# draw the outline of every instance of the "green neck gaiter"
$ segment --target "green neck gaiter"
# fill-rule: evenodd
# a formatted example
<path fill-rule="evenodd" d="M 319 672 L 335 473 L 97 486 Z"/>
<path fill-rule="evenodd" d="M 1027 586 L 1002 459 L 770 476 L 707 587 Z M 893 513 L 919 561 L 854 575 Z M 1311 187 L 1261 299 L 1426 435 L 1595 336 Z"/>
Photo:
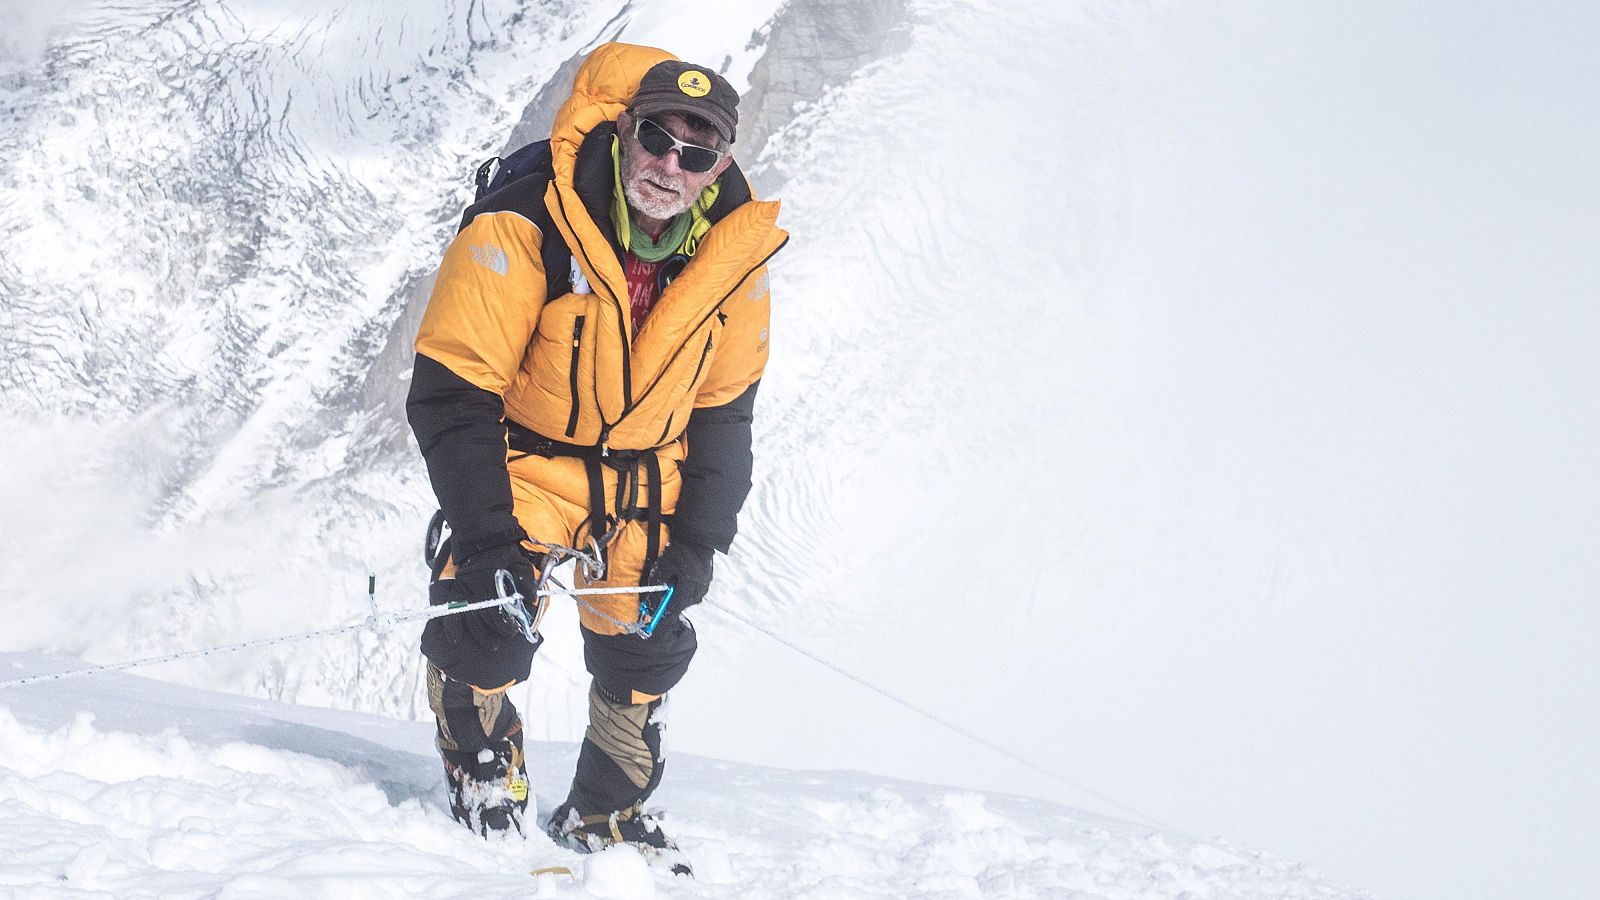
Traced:
<path fill-rule="evenodd" d="M 674 217 L 658 239 L 653 239 L 644 230 L 630 227 L 631 239 L 624 239 L 624 248 L 643 261 L 652 263 L 661 261 L 679 250 L 688 234 L 691 223 L 691 215 L 686 212 Z"/>
<path fill-rule="evenodd" d="M 614 139 L 612 150 L 614 177 L 613 219 L 619 241 L 624 249 L 643 261 L 652 263 L 661 261 L 675 253 L 681 252 L 688 256 L 693 256 L 701 239 L 712 225 L 705 217 L 705 213 L 715 201 L 720 191 L 720 184 L 714 183 L 704 190 L 689 210 L 674 217 L 659 238 L 652 239 L 647 233 L 633 227 L 622 184 L 620 141 L 619 137 Z"/>

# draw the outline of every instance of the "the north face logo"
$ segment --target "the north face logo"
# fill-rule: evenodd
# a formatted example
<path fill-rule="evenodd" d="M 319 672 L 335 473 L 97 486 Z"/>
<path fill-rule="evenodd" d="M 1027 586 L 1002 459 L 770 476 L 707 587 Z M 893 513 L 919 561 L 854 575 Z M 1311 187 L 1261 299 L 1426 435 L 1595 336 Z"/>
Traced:
<path fill-rule="evenodd" d="M 764 271 L 758 279 L 752 283 L 746 294 L 747 298 L 752 301 L 759 301 L 767 298 L 770 292 L 770 273 Z"/>
<path fill-rule="evenodd" d="M 503 250 L 493 245 L 469 245 L 470 249 L 476 262 L 502 276 L 508 273 L 509 266 L 507 256 Z"/>

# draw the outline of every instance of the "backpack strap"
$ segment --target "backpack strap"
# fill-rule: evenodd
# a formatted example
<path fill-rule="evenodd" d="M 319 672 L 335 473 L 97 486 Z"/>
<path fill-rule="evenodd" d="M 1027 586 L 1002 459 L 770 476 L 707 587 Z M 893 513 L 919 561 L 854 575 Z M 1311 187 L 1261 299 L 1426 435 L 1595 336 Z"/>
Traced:
<path fill-rule="evenodd" d="M 491 192 L 495 177 L 501 170 L 503 161 L 501 157 L 495 156 L 482 163 L 474 174 L 475 196 L 474 203 L 480 202 Z"/>
<path fill-rule="evenodd" d="M 474 173 L 475 201 L 464 212 L 460 228 L 464 228 L 479 214 L 492 211 L 512 210 L 533 222 L 541 231 L 541 261 L 546 277 L 546 294 L 547 300 L 571 292 L 572 255 L 543 202 L 545 192 L 554 175 L 549 140 L 544 140 L 523 146 L 505 157 L 492 157 L 480 165 Z"/>

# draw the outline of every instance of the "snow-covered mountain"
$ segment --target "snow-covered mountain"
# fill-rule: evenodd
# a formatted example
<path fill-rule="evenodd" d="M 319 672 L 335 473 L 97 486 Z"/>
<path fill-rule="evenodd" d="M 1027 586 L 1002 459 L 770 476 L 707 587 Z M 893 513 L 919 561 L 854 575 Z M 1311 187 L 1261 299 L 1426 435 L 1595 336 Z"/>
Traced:
<path fill-rule="evenodd" d="M 703 651 L 672 703 L 676 747 L 794 769 L 848 768 L 1037 797 L 1162 823 L 1166 849 L 1127 850 L 1128 878 L 1158 859 L 1233 866 L 1174 832 L 1223 833 L 1399 897 L 1573 896 L 1596 876 L 1582 839 L 1600 826 L 1594 635 L 1600 390 L 1594 375 L 1600 168 L 1573 166 L 1600 139 L 1591 7 L 1547 15 L 1371 3 L 1198 8 L 1117 0 L 699 2 L 162 0 L 0 8 L 0 363 L 0 649 L 111 661 L 359 621 L 371 572 L 386 610 L 421 604 L 420 536 L 433 501 L 400 412 L 416 320 L 478 161 L 541 134 L 581 53 L 607 38 L 653 44 L 719 65 L 744 94 L 740 158 L 795 238 L 774 263 L 774 356 L 760 397 L 757 482 L 733 557 L 719 560 L 714 602 L 1059 774 L 1054 780 L 889 703 L 711 608 L 695 613 Z M 149 675 L 267 700 L 414 719 L 424 716 L 414 630 L 396 629 L 157 667 Z M 76 731 L 27 690 L 0 694 L 18 759 L 106 739 L 143 761 L 172 749 L 150 730 L 173 723 L 190 744 L 216 743 L 130 687 L 131 715 Z M 559 744 L 581 733 L 583 669 L 570 608 L 554 609 L 526 698 L 531 735 Z M 381 766 L 426 781 L 426 729 L 298 710 L 281 716 L 341 733 L 391 730 Z M 16 768 L 55 808 L 99 787 L 61 761 Z M 734 794 L 695 803 L 713 763 L 665 798 L 707 837 Z M 971 887 L 872 859 L 834 893 L 926 876 L 926 894 Z M 388 780 L 339 755 L 318 772 L 366 797 Z M 270 769 L 306 762 L 239 730 L 240 756 Z M 945 801 L 906 789 L 908 829 L 925 838 Z M 412 846 L 397 808 L 386 807 L 377 856 Z M 1206 893 L 1180 879 L 1144 885 L 1146 897 Z M 122 871 L 90 855 L 69 868 L 81 878 Z M 104 709 L 98 687 L 47 695 Z M 1099 842 L 1047 846 L 1060 866 Z M 174 692 L 203 710 L 235 702 Z"/>
<path fill-rule="evenodd" d="M 653 40 L 688 57 L 714 59 L 747 92 L 745 142 L 753 172 L 778 184 L 756 155 L 796 114 L 888 52 L 892 34 L 909 28 L 905 9 L 886 1 L 868 17 L 848 3 L 792 3 L 775 16 L 775 2 L 731 5 L 711 24 L 687 26 L 668 9 L 567 3 L 266 5 L 179 2 L 135 8 L 90 4 L 51 19 L 34 12 L 29 37 L 5 61 L 0 163 L 6 250 L 0 261 L 0 407 L 14 451 L 7 484 L 20 506 L 39 507 L 45 542 L 14 547 L 37 561 L 0 572 L 0 588 L 17 597 L 39 570 L 68 565 L 102 592 L 93 609 L 120 619 L 123 627 L 80 637 L 63 636 L 53 616 L 21 623 L 16 645 L 109 656 L 200 643 L 274 624 L 322 623 L 329 605 L 359 598 L 362 572 L 374 572 L 396 605 L 417 598 L 416 533 L 432 502 L 402 415 L 413 337 L 438 257 L 469 194 L 468 175 L 480 160 L 544 132 L 583 51 L 603 39 Z M 209 668 L 205 677 L 270 695 L 395 712 L 412 709 L 415 654 L 399 643 L 375 670 L 393 674 L 348 690 L 361 653 L 287 650 L 270 666 L 259 659 Z M 860 21 L 847 40 L 834 39 L 833 24 Z M 82 486 L 61 504 L 61 483 Z"/>
<path fill-rule="evenodd" d="M 44 507 L 43 530 L 66 540 L 16 547 L 46 568 L 69 564 L 102 591 L 92 608 L 124 626 L 64 644 L 50 618 L 23 624 L 16 643 L 106 656 L 206 642 L 260 628 L 322 623 L 364 571 L 377 572 L 391 602 L 404 606 L 417 598 L 416 535 L 431 503 L 401 411 L 416 325 L 439 254 L 469 194 L 468 174 L 515 130 L 532 98 L 587 46 L 630 29 L 650 29 L 654 11 L 576 3 L 263 5 L 186 2 L 140 6 L 87 5 L 59 21 L 42 51 L 7 60 L 0 150 L 7 246 L 0 272 L 4 322 L 0 326 L 0 403 L 15 447 L 14 494 L 22 505 Z M 288 651 L 273 665 L 256 658 L 205 676 L 273 696 L 399 711 L 413 708 L 414 653 L 397 642 L 381 667 L 357 663 L 375 649 Z M 776 4 L 747 4 L 698 37 L 701 46 L 733 46 L 747 75 Z M 81 484 L 97 511 L 47 502 L 64 482 Z M 37 570 L 23 564 L 0 575 L 9 596 L 22 594 Z"/>

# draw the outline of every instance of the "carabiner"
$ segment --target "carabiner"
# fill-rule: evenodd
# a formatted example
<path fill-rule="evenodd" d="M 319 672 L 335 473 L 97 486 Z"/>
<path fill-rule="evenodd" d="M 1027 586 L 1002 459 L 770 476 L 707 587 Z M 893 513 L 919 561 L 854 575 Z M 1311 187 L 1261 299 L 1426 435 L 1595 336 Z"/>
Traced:
<path fill-rule="evenodd" d="M 643 638 L 649 638 L 654 632 L 672 599 L 675 587 L 669 583 L 666 587 L 659 606 L 652 610 L 647 600 L 641 597 L 639 614 L 640 622 L 644 623 L 638 632 Z"/>
<path fill-rule="evenodd" d="M 513 601 L 502 606 L 502 610 L 518 627 L 523 637 L 530 643 L 535 644 L 539 643 L 535 630 L 535 623 L 525 604 L 525 598 L 517 591 L 514 578 L 507 570 L 497 569 L 495 575 L 495 586 L 499 598 Z"/>

